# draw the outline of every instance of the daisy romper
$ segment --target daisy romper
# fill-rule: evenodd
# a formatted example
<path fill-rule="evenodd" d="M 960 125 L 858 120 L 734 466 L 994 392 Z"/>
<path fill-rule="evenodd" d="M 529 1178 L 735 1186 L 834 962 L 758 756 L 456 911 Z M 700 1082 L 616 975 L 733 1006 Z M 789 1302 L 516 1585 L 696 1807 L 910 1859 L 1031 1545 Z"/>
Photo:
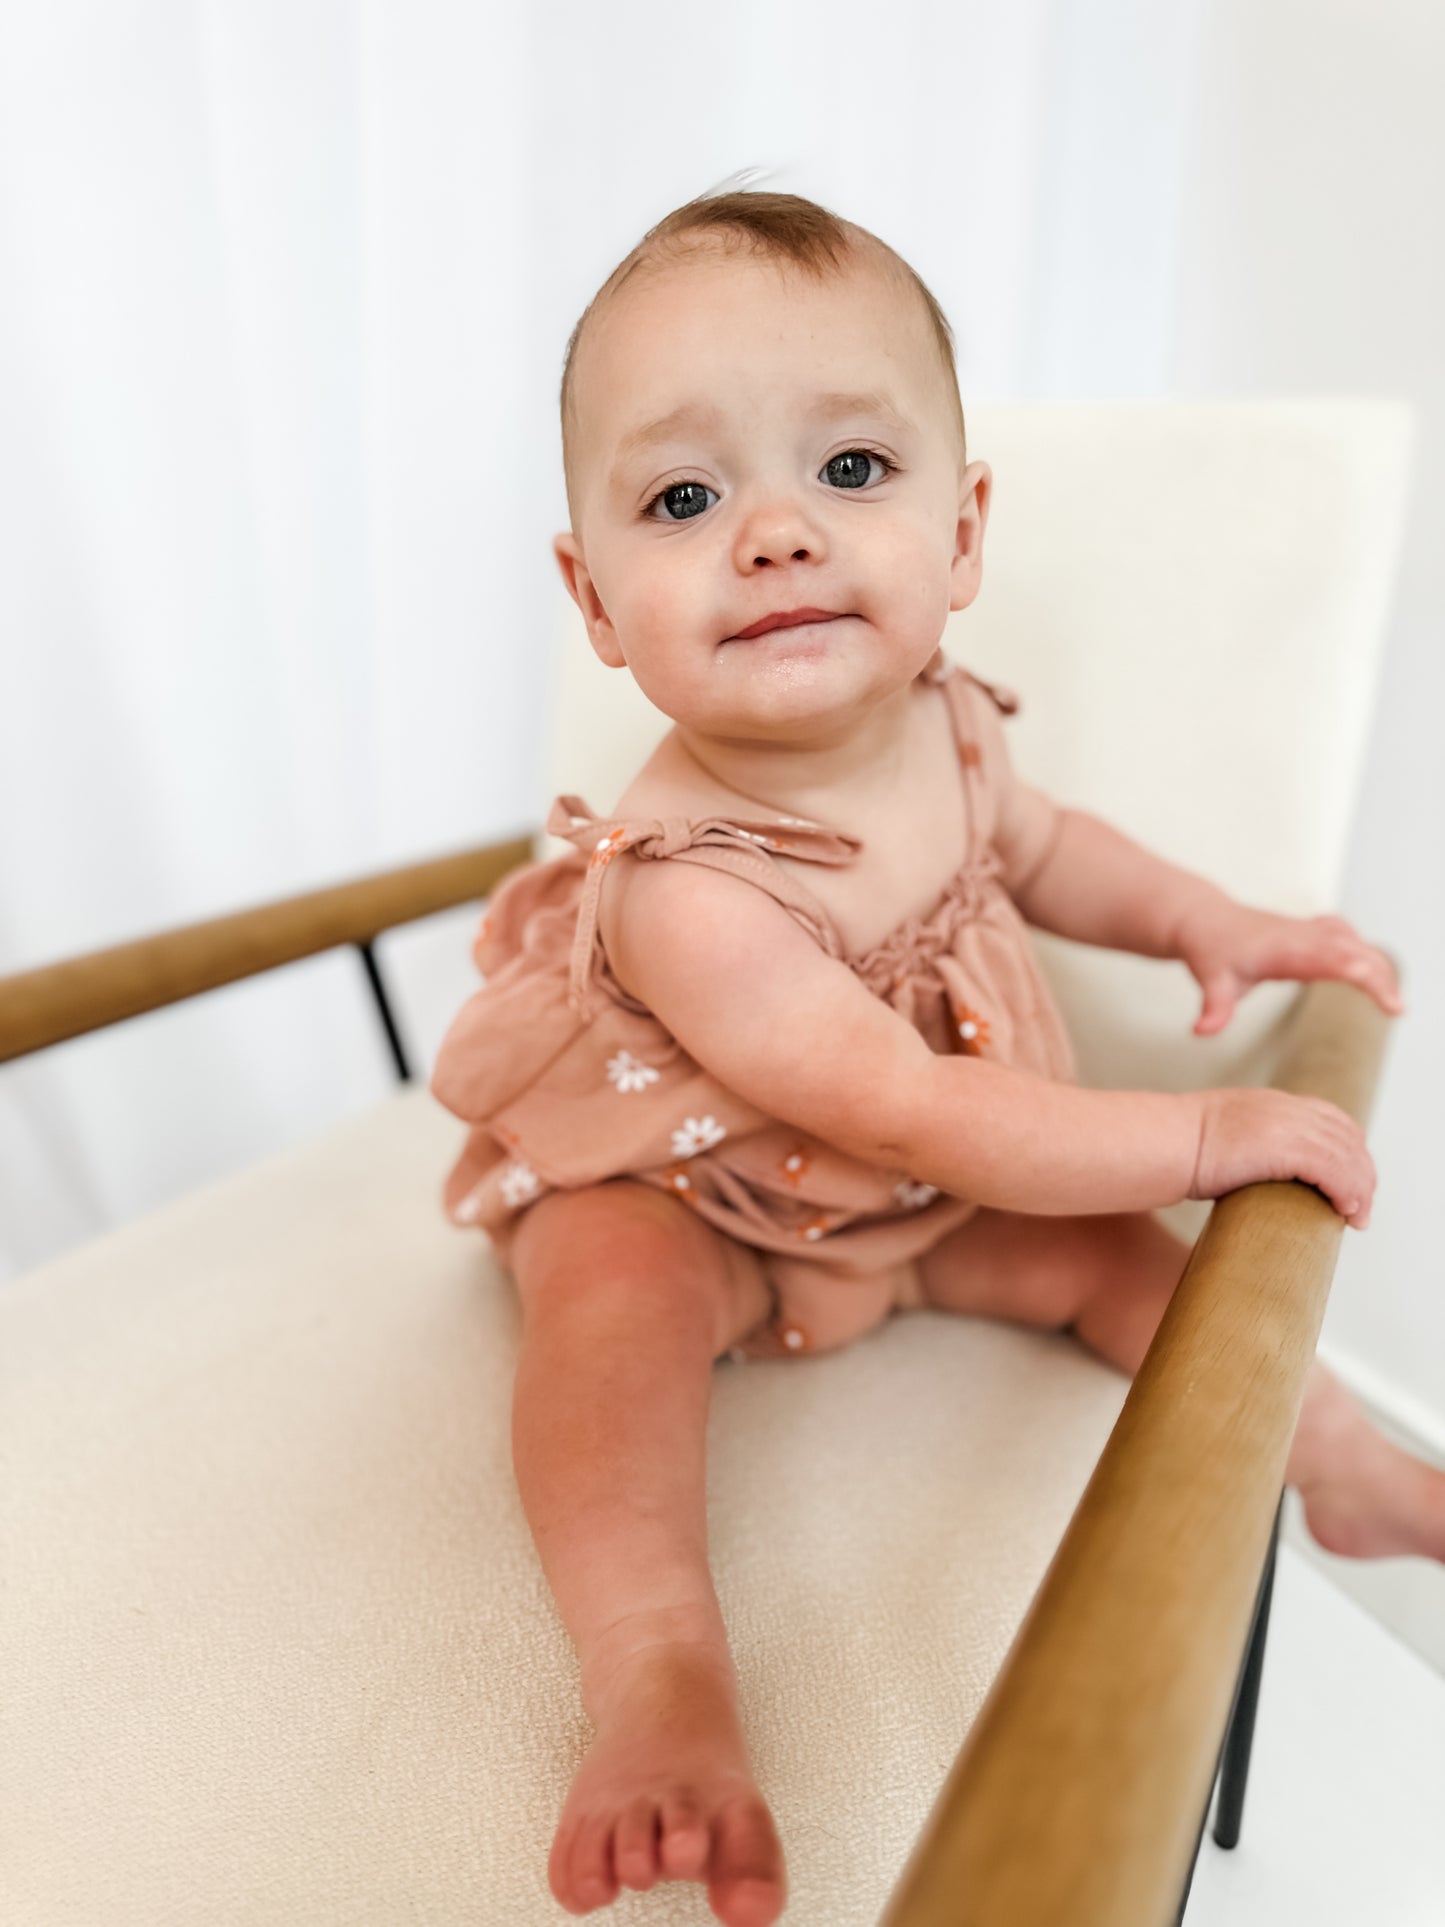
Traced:
<path fill-rule="evenodd" d="M 440 1048 L 430 1088 L 471 1129 L 443 1188 L 443 1206 L 453 1222 L 485 1229 L 505 1263 L 518 1217 L 543 1194 L 627 1177 L 670 1191 L 711 1225 L 758 1251 L 773 1303 L 766 1325 L 794 1353 L 832 1349 L 924 1300 L 914 1261 L 977 1211 L 977 1203 L 861 1160 L 760 1110 L 708 1073 L 612 975 L 596 922 L 604 866 L 626 849 L 642 860 L 693 862 L 743 878 L 772 895 L 820 945 L 920 1032 L 934 1052 L 976 1055 L 1062 1081 L 1077 1081 L 1071 1043 L 1006 884 L 1019 888 L 1052 850 L 1060 812 L 1036 834 L 1034 848 L 1001 854 L 993 843 L 1007 761 L 999 718 L 1018 709 L 1016 697 L 949 662 L 939 649 L 921 675 L 941 687 L 953 724 L 967 814 L 966 857 L 936 905 L 863 954 L 848 955 L 828 911 L 771 853 L 836 867 L 852 863 L 863 844 L 813 821 L 790 817 L 600 818 L 573 795 L 555 801 L 546 827 L 576 848 L 513 872 L 493 894 L 472 951 L 484 985 L 461 1007 Z"/>

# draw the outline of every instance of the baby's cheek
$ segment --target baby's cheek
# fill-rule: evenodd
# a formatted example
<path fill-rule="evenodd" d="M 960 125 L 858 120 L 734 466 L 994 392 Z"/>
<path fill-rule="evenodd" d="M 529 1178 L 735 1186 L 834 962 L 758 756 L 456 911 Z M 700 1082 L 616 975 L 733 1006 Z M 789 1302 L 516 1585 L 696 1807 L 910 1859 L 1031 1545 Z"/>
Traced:
<path fill-rule="evenodd" d="M 667 579 L 655 579 L 630 585 L 628 594 L 620 600 L 613 617 L 630 668 L 645 688 L 648 676 L 666 675 L 668 662 L 676 657 L 679 640 L 689 637 L 689 600 L 685 593 L 675 593 Z"/>
<path fill-rule="evenodd" d="M 704 677 L 714 646 L 724 634 L 723 616 L 705 590 L 706 572 L 700 569 L 692 573 L 674 568 L 650 570 L 646 580 L 633 584 L 617 619 L 624 656 L 641 691 L 655 706 L 676 720 L 688 719 L 699 678 Z"/>
<path fill-rule="evenodd" d="M 875 621 L 900 629 L 928 631 L 935 639 L 949 613 L 950 591 L 949 556 L 935 542 L 915 538 L 896 541 L 879 560 L 875 578 L 880 591 Z"/>

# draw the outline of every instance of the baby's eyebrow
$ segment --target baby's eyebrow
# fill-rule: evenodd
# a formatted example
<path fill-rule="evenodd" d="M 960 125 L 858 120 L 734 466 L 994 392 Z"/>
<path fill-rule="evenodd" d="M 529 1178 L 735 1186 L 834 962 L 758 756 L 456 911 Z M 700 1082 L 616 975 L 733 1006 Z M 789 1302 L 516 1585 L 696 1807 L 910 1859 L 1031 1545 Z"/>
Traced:
<path fill-rule="evenodd" d="M 714 423 L 719 419 L 720 411 L 712 404 L 688 402 L 681 405 L 658 418 L 629 431 L 617 445 L 614 470 L 618 470 L 635 455 L 674 436 L 681 430 L 691 426 L 704 426 Z"/>
<path fill-rule="evenodd" d="M 827 393 L 818 397 L 811 412 L 815 418 L 858 415 L 881 417 L 898 430 L 906 432 L 912 425 L 908 418 L 897 408 L 887 395 L 879 391 Z"/>

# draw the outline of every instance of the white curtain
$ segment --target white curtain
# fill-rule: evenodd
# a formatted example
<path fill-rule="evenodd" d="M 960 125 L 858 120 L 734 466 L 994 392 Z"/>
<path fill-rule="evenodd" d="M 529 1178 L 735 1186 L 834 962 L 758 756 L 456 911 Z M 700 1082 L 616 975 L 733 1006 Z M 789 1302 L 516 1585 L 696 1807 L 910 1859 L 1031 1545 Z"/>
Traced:
<path fill-rule="evenodd" d="M 1445 32 L 1426 0 L 1012 0 L 896 0 L 684 9 L 569 1 L 545 10 L 453 0 L 12 0 L 0 21 L 0 973 L 500 835 L 539 817 L 539 730 L 559 595 L 548 540 L 564 520 L 554 395 L 569 327 L 614 261 L 668 208 L 749 164 L 877 229 L 919 268 L 955 322 L 964 396 L 1387 392 L 1417 401 L 1424 446 L 1441 445 L 1440 233 L 1422 177 L 1444 158 L 1433 104 L 1445 66 Z M 354 955 L 343 952 L 0 1069 L 0 1277 L 362 1109 L 390 1089 L 390 1067 Z M 1432 658 L 1443 572 L 1423 522 L 1414 534 L 1355 878 L 1373 933 L 1424 962 L 1445 935 L 1445 882 L 1399 882 L 1404 815 L 1445 817 L 1439 779 L 1402 767 L 1391 731 L 1418 732 L 1445 692 Z M 1445 1314 L 1406 1259 L 1421 1224 L 1371 1233 L 1379 1278 L 1344 1303 L 1351 1342 L 1445 1415 Z M 468 984 L 465 914 L 382 943 L 420 1069 Z M 1441 1009 L 1416 981 L 1412 1073 L 1398 1066 L 1391 1185 L 1424 1168 L 1413 1127 L 1441 1081 Z M 1310 165 L 1340 172 L 1342 126 L 1366 194 L 1328 197 Z M 1376 265 L 1373 283 L 1350 274 L 1348 324 L 1326 298 L 1355 249 Z M 1445 495 L 1438 463 L 1421 476 L 1423 515 Z"/>

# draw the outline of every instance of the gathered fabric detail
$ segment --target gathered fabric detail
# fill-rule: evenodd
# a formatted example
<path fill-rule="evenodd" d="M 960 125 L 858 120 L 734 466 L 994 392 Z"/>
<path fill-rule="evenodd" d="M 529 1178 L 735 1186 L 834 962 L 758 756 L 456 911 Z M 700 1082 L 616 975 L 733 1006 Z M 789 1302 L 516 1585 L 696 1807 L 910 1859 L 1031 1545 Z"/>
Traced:
<path fill-rule="evenodd" d="M 919 992 L 935 989 L 963 924 L 975 921 L 983 912 L 992 894 L 1001 892 L 997 881 L 1003 866 L 996 854 L 989 850 L 976 860 L 964 862 L 937 905 L 926 917 L 912 917 L 866 954 L 850 960 L 851 966 L 869 988 L 911 1021 Z"/>

